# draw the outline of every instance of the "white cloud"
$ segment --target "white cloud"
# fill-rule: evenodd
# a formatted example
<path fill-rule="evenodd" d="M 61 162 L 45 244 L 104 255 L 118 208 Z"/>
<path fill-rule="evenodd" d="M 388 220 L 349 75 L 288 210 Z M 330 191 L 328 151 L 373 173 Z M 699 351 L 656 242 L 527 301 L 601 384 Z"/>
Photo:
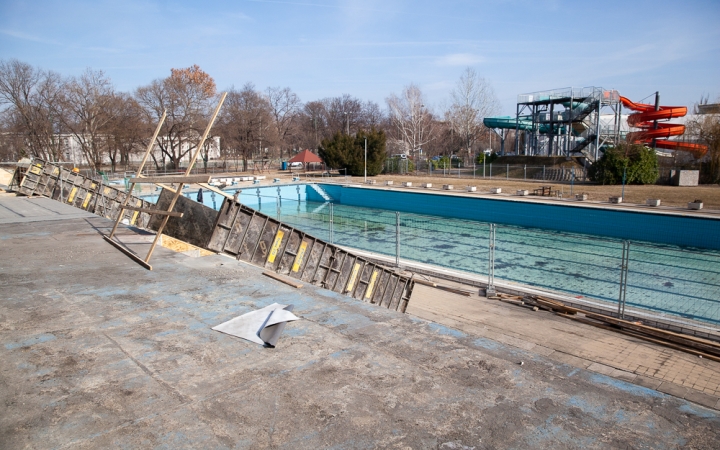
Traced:
<path fill-rule="evenodd" d="M 484 62 L 484 58 L 478 55 L 471 54 L 467 53 L 459 53 L 453 54 L 446 55 L 442 57 L 437 60 L 437 64 L 443 66 L 470 66 L 478 64 Z"/>

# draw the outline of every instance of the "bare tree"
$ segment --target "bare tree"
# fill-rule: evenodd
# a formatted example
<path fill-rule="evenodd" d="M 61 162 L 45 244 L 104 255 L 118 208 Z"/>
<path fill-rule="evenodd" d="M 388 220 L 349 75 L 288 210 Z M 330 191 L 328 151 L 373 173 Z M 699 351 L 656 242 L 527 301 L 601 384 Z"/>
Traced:
<path fill-rule="evenodd" d="M 108 141 L 107 139 L 108 155 L 114 172 L 118 163 L 124 165 L 126 170 L 129 166 L 130 158 L 133 153 L 142 149 L 141 142 L 153 131 L 150 125 L 143 120 L 143 109 L 133 97 L 124 93 L 120 93 L 113 96 L 113 101 L 110 105 L 112 120 L 107 124 Z"/>
<path fill-rule="evenodd" d="M 299 97 L 288 88 L 271 87 L 267 89 L 267 99 L 269 103 L 275 129 L 275 134 L 277 138 L 277 144 L 279 147 L 279 155 L 282 159 L 285 150 L 289 148 L 293 139 L 297 133 L 297 129 L 301 104 Z"/>
<path fill-rule="evenodd" d="M 686 135 L 691 136 L 700 143 L 707 146 L 707 151 L 706 155 L 707 161 L 706 165 L 707 169 L 706 172 L 709 183 L 715 183 L 720 182 L 720 105 L 720 97 L 716 104 L 712 105 L 708 103 L 709 97 L 705 96 L 695 105 L 694 110 L 695 113 L 688 122 L 688 132 Z"/>
<path fill-rule="evenodd" d="M 2 112 L 8 123 L 8 129 L 22 138 L 21 155 L 38 157 L 52 161 L 61 161 L 63 157 L 62 152 L 62 143 L 59 138 L 63 113 L 62 102 L 63 86 L 62 79 L 57 73 L 36 69 L 25 63 L 14 59 L 0 62 L 0 102 L 7 108 Z"/>
<path fill-rule="evenodd" d="M 114 89 L 110 80 L 102 71 L 94 71 L 88 69 L 79 77 L 68 80 L 65 86 L 64 104 L 66 113 L 62 116 L 64 125 L 81 149 L 88 164 L 99 171 L 108 152 L 108 125 L 113 119 Z"/>
<path fill-rule="evenodd" d="M 216 88 L 214 80 L 196 65 L 183 69 L 171 69 L 171 75 L 167 78 L 154 81 L 149 85 L 138 88 L 135 96 L 140 105 L 144 108 L 149 122 L 158 122 L 164 110 L 167 110 L 167 117 L 157 142 L 161 152 L 162 162 L 164 166 L 166 156 L 173 168 L 178 168 L 182 158 L 194 151 L 200 136 L 207 123 L 211 108 L 210 101 L 215 98 Z M 152 153 L 156 166 L 161 167 L 154 153 Z"/>
<path fill-rule="evenodd" d="M 403 91 L 399 97 L 392 93 L 386 100 L 388 106 L 390 119 L 393 126 L 394 137 L 413 157 L 426 144 L 434 138 L 433 132 L 435 127 L 432 114 L 426 106 L 421 90 L 415 84 L 409 84 Z"/>
<path fill-rule="evenodd" d="M 451 124 L 453 130 L 463 142 L 466 155 L 467 160 L 472 159 L 473 147 L 483 133 L 483 119 L 496 113 L 499 108 L 499 103 L 489 82 L 483 78 L 478 76 L 474 69 L 468 67 L 461 76 L 452 94 L 453 103 L 446 113 L 446 118 Z"/>
<path fill-rule="evenodd" d="M 248 170 L 249 161 L 257 157 L 264 157 L 263 142 L 268 142 L 268 133 L 273 121 L 270 104 L 266 97 L 257 91 L 252 83 L 248 83 L 239 91 L 233 88 L 229 92 L 219 118 L 219 126 L 220 134 L 229 155 L 243 159 L 243 170 Z"/>

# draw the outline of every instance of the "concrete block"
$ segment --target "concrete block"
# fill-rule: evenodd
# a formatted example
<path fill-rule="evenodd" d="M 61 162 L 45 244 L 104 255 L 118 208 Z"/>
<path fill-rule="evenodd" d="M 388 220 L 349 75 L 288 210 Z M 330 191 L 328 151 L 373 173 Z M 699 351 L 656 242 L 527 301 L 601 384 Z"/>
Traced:
<path fill-rule="evenodd" d="M 491 187 L 490 192 L 494 194 L 498 194 L 502 192 L 502 188 L 498 187 L 496 188 L 492 188 Z"/>
<path fill-rule="evenodd" d="M 588 198 L 588 194 L 576 194 L 576 200 L 583 201 L 587 200 Z"/>
<path fill-rule="evenodd" d="M 529 191 L 527 190 L 517 190 L 516 193 L 516 195 L 521 196 L 525 196 L 529 195 Z"/>
<path fill-rule="evenodd" d="M 695 201 L 696 202 L 688 202 L 688 209 L 693 210 L 701 210 L 703 207 L 703 202 L 699 202 Z"/>
<path fill-rule="evenodd" d="M 659 199 L 647 199 L 645 203 L 649 206 L 655 207 L 660 206 L 661 202 L 661 200 Z"/>
<path fill-rule="evenodd" d="M 424 188 L 430 188 L 432 187 L 432 183 L 423 183 L 420 185 Z"/>
<path fill-rule="evenodd" d="M 404 182 L 401 184 L 405 187 L 412 187 L 412 182 Z"/>
<path fill-rule="evenodd" d="M 685 398 L 688 393 L 688 388 L 684 387 L 668 381 L 663 381 L 657 389 L 658 391 L 681 398 Z"/>
<path fill-rule="evenodd" d="M 372 185 L 375 185 L 376 184 L 376 180 L 372 179 L 368 180 L 367 179 L 366 184 Z"/>
<path fill-rule="evenodd" d="M 639 375 L 635 378 L 635 384 L 655 390 L 659 387 L 662 382 L 663 381 L 655 378 Z"/>
<path fill-rule="evenodd" d="M 449 184 L 445 184 L 447 185 L 443 185 L 443 189 L 446 190 L 453 190 L 454 188 L 454 186 Z"/>
<path fill-rule="evenodd" d="M 715 408 L 717 404 L 720 400 L 718 397 L 698 391 L 694 389 L 688 389 L 688 393 L 684 397 L 685 399 L 703 406 L 710 408 Z"/>
<path fill-rule="evenodd" d="M 699 180 L 699 170 L 678 170 L 673 174 L 672 179 L 674 185 L 679 186 L 698 186 Z"/>
<path fill-rule="evenodd" d="M 476 186 L 467 186 L 467 191 L 470 192 L 475 192 L 477 190 Z"/>
<path fill-rule="evenodd" d="M 623 199 L 622 197 L 617 196 L 615 197 L 610 197 L 609 200 L 610 203 L 617 204 L 622 203 Z"/>
<path fill-rule="evenodd" d="M 395 183 L 391 180 L 387 180 L 385 184 L 389 186 L 394 184 Z"/>

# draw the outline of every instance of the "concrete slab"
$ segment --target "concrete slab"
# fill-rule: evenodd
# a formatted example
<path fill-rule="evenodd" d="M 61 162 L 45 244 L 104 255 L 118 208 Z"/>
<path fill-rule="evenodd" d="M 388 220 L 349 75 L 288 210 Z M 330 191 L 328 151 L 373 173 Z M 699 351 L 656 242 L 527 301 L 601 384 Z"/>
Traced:
<path fill-rule="evenodd" d="M 466 331 L 376 307 L 310 285 L 298 290 L 260 275 L 262 270 L 218 255 L 195 259 L 158 247 L 153 258 L 154 271 L 146 271 L 98 237 L 113 224 L 98 217 L 29 221 L 21 217 L 0 225 L 0 361 L 0 440 L 3 448 L 94 448 L 117 447 L 214 448 L 523 448 L 715 448 L 720 438 L 719 412 L 665 394 L 573 366 Z M 294 305 L 300 320 L 289 324 L 275 349 L 268 349 L 210 330 L 216 323 L 275 302 Z M 135 235 L 132 246 L 148 245 L 143 235 Z M 133 234 L 125 227 L 119 238 L 129 241 Z"/>

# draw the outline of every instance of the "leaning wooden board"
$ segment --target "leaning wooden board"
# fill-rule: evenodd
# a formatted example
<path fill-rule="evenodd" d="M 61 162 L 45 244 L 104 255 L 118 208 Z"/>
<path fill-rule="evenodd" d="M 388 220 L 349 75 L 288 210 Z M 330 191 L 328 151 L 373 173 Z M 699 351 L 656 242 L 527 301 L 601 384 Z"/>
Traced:
<path fill-rule="evenodd" d="M 36 158 L 27 170 L 18 190 L 18 193 L 29 196 L 40 195 L 48 197 L 112 220 L 116 220 L 121 205 L 127 194 L 122 190 L 95 180 L 52 163 L 37 159 Z M 146 228 L 150 218 L 149 214 L 137 211 L 125 210 L 123 217 L 129 224 Z M 139 198 L 132 196 L 128 205 L 147 209 L 152 208 L 152 204 Z"/>
<path fill-rule="evenodd" d="M 414 282 L 411 278 L 399 274 L 390 268 L 383 267 L 341 248 L 316 238 L 242 204 L 230 198 L 226 198 L 217 217 L 214 230 L 208 245 L 209 250 L 230 255 L 236 258 L 302 281 L 311 283 L 350 297 L 405 313 Z"/>

